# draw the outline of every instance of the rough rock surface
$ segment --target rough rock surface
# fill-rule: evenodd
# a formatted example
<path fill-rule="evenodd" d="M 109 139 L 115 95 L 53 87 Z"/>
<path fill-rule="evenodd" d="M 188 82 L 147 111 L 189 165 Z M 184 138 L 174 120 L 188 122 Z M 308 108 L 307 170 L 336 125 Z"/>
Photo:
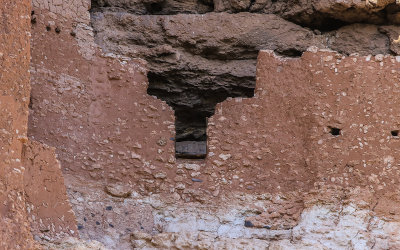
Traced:
<path fill-rule="evenodd" d="M 397 14 L 399 7 L 392 1 L 378 1 L 350 0 L 339 1 L 333 0 L 292 0 L 288 1 L 282 0 L 273 1 L 269 0 L 257 0 L 249 8 L 250 11 L 254 11 L 266 13 L 272 13 L 278 15 L 287 20 L 312 28 L 316 28 L 322 30 L 329 30 L 337 28 L 348 23 L 354 23 L 358 22 L 363 23 L 379 24 L 386 23 L 397 24 L 399 20 Z M 216 2 L 222 2 L 218 11 L 238 11 L 230 2 L 234 2 L 237 0 L 220 0 Z"/>
<path fill-rule="evenodd" d="M 104 245 L 99 242 L 93 240 L 89 241 L 82 240 L 72 237 L 68 237 L 61 240 L 48 242 L 42 243 L 41 247 L 46 250 L 56 250 L 54 249 L 61 250 L 107 250 L 107 249 Z"/>
<path fill-rule="evenodd" d="M 93 0 L 92 3 L 92 8 L 111 7 L 117 9 L 124 9 L 132 13 L 139 14 L 165 14 L 188 13 L 204 13 L 208 12 L 213 11 L 213 5 L 212 1 L 208 0 L 166 0 L 133 0 L 129 1 L 123 0 Z"/>
<path fill-rule="evenodd" d="M 176 0 L 137 0 L 133 1 L 117 0 L 92 0 L 93 9 L 100 10 L 106 8 L 110 8 L 117 11 L 124 10 L 134 14 L 160 15 L 170 15 L 180 13 L 202 14 L 210 12 L 226 12 L 230 13 L 245 12 L 275 14 L 287 20 L 310 27 L 320 28 L 327 30 L 338 27 L 344 24 L 358 22 L 380 24 L 385 23 L 398 24 L 400 20 L 397 12 L 399 11 L 398 1 L 394 0 L 333 0 L 253 0 L 192 0 L 188 1 Z"/>

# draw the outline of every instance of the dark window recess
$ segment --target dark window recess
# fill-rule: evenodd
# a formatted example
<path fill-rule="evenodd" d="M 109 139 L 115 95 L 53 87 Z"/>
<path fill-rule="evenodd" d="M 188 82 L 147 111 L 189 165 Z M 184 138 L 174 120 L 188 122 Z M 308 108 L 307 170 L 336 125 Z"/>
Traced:
<path fill-rule="evenodd" d="M 399 130 L 392 130 L 391 133 L 392 136 L 397 137 L 399 136 Z"/>
<path fill-rule="evenodd" d="M 187 78 L 184 74 L 189 74 L 186 72 L 166 72 L 159 74 L 150 71 L 148 74 L 149 85 L 147 93 L 167 102 L 175 111 L 175 121 L 176 137 L 172 139 L 175 141 L 175 153 L 177 158 L 200 159 L 206 158 L 207 152 L 207 119 L 214 114 L 216 104 L 221 102 L 230 97 L 253 97 L 255 81 L 252 79 L 244 79 L 254 84 L 252 87 L 248 82 L 246 86 L 226 86 L 229 84 L 222 85 L 221 87 L 213 82 L 196 82 L 196 80 L 194 85 L 189 79 L 189 85 Z"/>
<path fill-rule="evenodd" d="M 176 109 L 175 112 L 176 121 L 175 123 L 176 127 L 175 150 L 177 158 L 198 159 L 202 159 L 206 158 L 207 152 L 207 137 L 206 133 L 207 123 L 207 119 L 206 115 L 201 112 L 197 112 L 192 110 L 184 109 Z"/>
<path fill-rule="evenodd" d="M 330 131 L 330 134 L 334 135 L 332 136 L 337 136 L 341 135 L 341 129 L 334 127 L 329 127 Z"/>

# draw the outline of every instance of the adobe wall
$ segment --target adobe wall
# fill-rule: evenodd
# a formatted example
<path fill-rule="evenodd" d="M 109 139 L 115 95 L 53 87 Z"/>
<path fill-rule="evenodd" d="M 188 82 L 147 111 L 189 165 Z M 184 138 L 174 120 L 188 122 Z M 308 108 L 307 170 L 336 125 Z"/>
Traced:
<path fill-rule="evenodd" d="M 24 185 L 27 213 L 30 224 L 30 229 L 36 240 L 42 238 L 46 238 L 56 240 L 71 236 L 78 236 L 77 224 L 75 216 L 68 199 L 60 166 L 55 154 L 55 149 L 43 144 L 33 141 L 29 141 L 24 145 L 22 155 L 23 159 L 22 162 L 25 168 L 24 177 Z"/>
<path fill-rule="evenodd" d="M 56 152 L 60 161 L 71 203 L 78 219 L 77 227 L 81 236 L 86 239 L 98 239 L 110 247 L 124 248 L 129 241 L 130 233 L 142 229 L 151 232 L 154 226 L 152 208 L 147 203 L 130 206 L 123 203 L 125 197 L 130 197 L 132 190 L 145 194 L 167 190 L 172 185 L 166 185 L 164 179 L 174 179 L 173 167 L 175 163 L 174 154 L 174 119 L 172 110 L 165 103 L 147 95 L 146 67 L 144 61 L 120 57 L 112 54 L 101 54 L 94 43 L 92 30 L 88 25 L 89 19 L 82 19 L 69 16 L 68 11 L 60 15 L 40 3 L 34 3 L 32 33 L 31 83 L 32 87 L 29 137 L 56 148 Z M 127 237 L 123 242 L 119 237 Z"/>
<path fill-rule="evenodd" d="M 218 105 L 216 113 L 209 121 L 209 151 L 207 160 L 199 172 L 207 180 L 205 187 L 215 187 L 218 207 L 209 206 L 226 215 L 213 211 L 213 216 L 220 218 L 216 231 L 212 231 L 212 226 L 204 226 L 209 216 L 203 209 L 194 220 L 179 220 L 177 214 L 168 223 L 167 232 L 152 236 L 140 234 L 134 234 L 134 243 L 139 247 L 159 247 L 230 249 L 250 246 L 260 249 L 346 249 L 395 249 L 399 247 L 399 219 L 397 207 L 399 202 L 397 145 L 400 137 L 390 134 L 399 127 L 396 95 L 398 84 L 400 58 L 382 55 L 361 57 L 357 55 L 346 57 L 334 52 L 312 48 L 299 59 L 288 59 L 277 57 L 272 51 L 261 51 L 258 58 L 256 94 L 254 98 L 228 100 Z M 244 219 L 237 216 L 236 220 L 226 214 L 235 213 L 245 216 L 250 210 L 255 214 Z M 331 135 L 331 127 L 340 128 L 340 136 Z M 186 217 L 196 217 L 188 212 L 190 205 L 186 204 Z M 240 197 L 241 203 L 235 203 L 235 196 Z M 246 212 L 239 208 L 248 208 Z"/>
<path fill-rule="evenodd" d="M 2 17 L 0 36 L 0 63 L 1 67 L 0 76 L 0 89 L 1 93 L 0 98 L 0 108 L 1 112 L 0 121 L 0 160 L 1 164 L 0 173 L 0 221 L 1 225 L 0 234 L 0 248 L 4 249 L 21 247 L 30 248 L 34 247 L 33 239 L 30 233 L 25 211 L 23 177 L 24 169 L 21 163 L 21 158 L 23 142 L 26 138 L 28 113 L 27 108 L 29 100 L 29 59 L 30 55 L 29 46 L 29 23 L 30 1 L 1 1 L 0 10 Z M 13 32 L 17 30 L 22 32 Z"/>
<path fill-rule="evenodd" d="M 306 191 L 317 186 L 336 185 L 346 187 L 365 187 L 378 195 L 396 190 L 398 169 L 396 156 L 399 136 L 393 136 L 390 132 L 398 130 L 399 123 L 396 97 L 399 73 L 398 68 L 400 58 L 382 55 L 361 57 L 356 55 L 347 57 L 337 53 L 312 48 L 299 59 L 288 59 L 276 57 L 272 52 L 261 51 L 258 60 L 256 93 L 254 98 L 228 100 L 218 105 L 216 114 L 209 122 L 209 146 L 210 150 L 207 162 L 219 167 L 214 170 L 222 172 L 230 185 L 253 192 L 271 192 Z M 331 134 L 331 128 L 340 128 L 340 135 L 336 136 Z M 246 183 L 243 178 L 248 175 L 252 176 L 252 182 Z"/>
<path fill-rule="evenodd" d="M 29 90 L 27 69 L 28 43 L 22 42 L 24 54 L 1 61 L 5 65 L 17 57 L 22 68 L 17 72 L 2 73 L 3 92 L 9 97 L 1 97 L 1 110 L 8 111 L 1 121 L 5 129 L 2 152 L 7 168 L 0 172 L 1 201 L 13 209 L 3 208 L 5 229 L 0 236 L 4 246 L 32 244 L 30 231 L 49 248 L 60 247 L 55 239 L 66 236 L 80 237 L 85 240 L 99 240 L 109 249 L 152 248 L 186 248 L 229 249 L 242 248 L 299 249 L 316 248 L 395 249 L 400 247 L 397 145 L 400 139 L 390 133 L 398 129 L 397 90 L 400 58 L 392 56 L 344 56 L 338 53 L 311 48 L 300 58 L 292 59 L 277 57 L 272 51 L 260 51 L 258 59 L 255 97 L 229 99 L 217 105 L 216 114 L 208 122 L 208 157 L 204 160 L 176 160 L 174 156 L 174 113 L 166 103 L 148 95 L 147 66 L 145 61 L 110 53 L 106 54 L 95 44 L 92 29 L 89 25 L 89 1 L 33 1 L 32 30 L 31 93 L 29 129 L 29 141 L 25 138 Z M 16 78 L 21 80 L 25 89 L 11 93 Z M 5 31 L 2 46 L 14 44 Z M 340 128 L 340 136 L 331 135 L 331 128 Z M 101 244 L 93 243 L 89 248 L 101 248 Z M 16 232 L 22 239 L 9 239 Z M 28 5 L 21 5 L 21 9 L 28 13 Z M 70 239 L 66 245 L 80 244 Z M 25 18 L 23 29 L 29 24 Z"/>
<path fill-rule="evenodd" d="M 334 52 L 311 50 L 298 59 L 280 58 L 267 51 L 260 52 L 258 60 L 256 94 L 254 98 L 234 98 L 217 105 L 216 113 L 208 122 L 208 155 L 206 160 L 176 160 L 174 156 L 174 113 L 164 102 L 147 95 L 146 63 L 142 60 L 102 52 L 95 43 L 88 15 L 89 2 L 83 0 L 64 6 L 65 0 L 56 5 L 46 1 L 35 1 L 33 10 L 31 80 L 32 87 L 29 129 L 29 138 L 56 148 L 71 205 L 77 218 L 77 228 L 81 238 L 101 241 L 108 249 L 121 249 L 153 247 L 164 248 L 173 247 L 231 249 L 249 246 L 285 248 L 328 247 L 335 248 L 356 247 L 399 248 L 398 193 L 396 146 L 400 141 L 390 132 L 397 129 L 396 92 L 399 62 L 392 56 L 343 56 Z M 330 127 L 341 128 L 341 136 L 330 135 Z"/>
<path fill-rule="evenodd" d="M 0 121 L 0 218 L 1 227 L 0 232 L 0 249 L 41 249 L 40 245 L 33 240 L 39 237 L 47 237 L 51 236 L 53 240 L 77 234 L 76 221 L 75 217 L 67 198 L 62 175 L 53 149 L 28 139 L 27 135 L 30 93 L 30 47 L 31 5 L 30 1 L 1 1 L 0 10 L 2 23 L 0 33 L 0 63 L 1 67 L 0 76 L 0 108 L 1 112 Z"/>

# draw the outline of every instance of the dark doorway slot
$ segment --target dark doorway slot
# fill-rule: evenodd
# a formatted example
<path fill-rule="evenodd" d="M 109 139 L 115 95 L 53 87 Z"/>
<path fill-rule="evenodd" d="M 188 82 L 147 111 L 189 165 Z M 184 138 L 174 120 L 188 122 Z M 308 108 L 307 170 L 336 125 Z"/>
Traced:
<path fill-rule="evenodd" d="M 393 130 L 392 129 L 391 134 L 393 137 L 398 137 L 399 135 L 399 130 Z"/>
<path fill-rule="evenodd" d="M 207 154 L 207 137 L 206 133 L 207 123 L 207 115 L 200 112 L 196 112 L 196 110 L 181 109 L 177 108 L 175 112 L 176 122 L 175 121 L 176 129 L 176 135 L 175 152 L 177 158 L 198 159 L 204 159 Z"/>

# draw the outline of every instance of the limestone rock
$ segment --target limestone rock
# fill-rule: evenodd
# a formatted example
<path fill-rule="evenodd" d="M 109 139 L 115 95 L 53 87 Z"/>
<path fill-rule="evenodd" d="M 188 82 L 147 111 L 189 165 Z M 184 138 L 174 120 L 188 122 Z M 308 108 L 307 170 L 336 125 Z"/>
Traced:
<path fill-rule="evenodd" d="M 106 193 L 112 196 L 122 198 L 126 198 L 130 196 L 132 192 L 132 191 L 131 187 L 124 185 L 114 184 L 110 184 L 106 186 L 105 185 L 105 189 Z"/>
<path fill-rule="evenodd" d="M 388 36 L 380 32 L 379 26 L 372 25 L 354 24 L 347 26 L 343 27 L 332 33 L 332 35 L 328 41 L 330 49 L 346 54 L 354 53 L 358 53 L 361 55 L 366 55 L 370 54 L 374 55 L 379 54 L 391 54 L 391 48 L 389 47 Z"/>
<path fill-rule="evenodd" d="M 42 245 L 43 249 L 50 250 L 50 249 L 69 250 L 104 250 L 108 249 L 104 247 L 104 245 L 97 241 L 91 240 L 93 241 L 87 241 L 72 237 L 68 237 L 66 238 L 56 242 L 51 242 L 43 243 Z"/>

